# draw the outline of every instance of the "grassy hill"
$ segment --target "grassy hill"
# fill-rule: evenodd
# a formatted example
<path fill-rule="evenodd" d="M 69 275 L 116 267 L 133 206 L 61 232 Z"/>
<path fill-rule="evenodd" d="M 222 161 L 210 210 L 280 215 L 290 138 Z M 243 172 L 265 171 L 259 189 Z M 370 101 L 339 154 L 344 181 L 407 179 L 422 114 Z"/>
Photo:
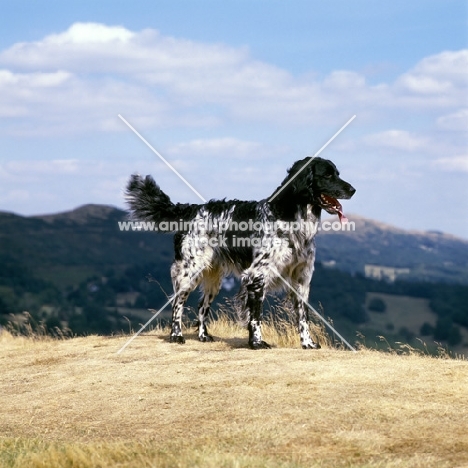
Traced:
<path fill-rule="evenodd" d="M 272 328 L 264 333 L 275 349 L 260 351 L 246 349 L 246 331 L 220 320 L 211 329 L 218 341 L 200 344 L 190 332 L 185 346 L 171 344 L 166 341 L 167 330 L 156 329 L 138 338 L 121 354 L 116 353 L 130 337 L 124 335 L 107 337 L 93 336 L 61 340 L 35 336 L 15 337 L 6 332 L 0 333 L 0 390 L 3 398 L 0 407 L 0 466 L 13 468 L 64 467 L 92 468 L 140 467 L 285 467 L 448 468 L 467 466 L 468 362 L 442 356 L 435 358 L 414 353 L 392 354 L 362 349 L 356 353 L 330 348 L 322 335 L 323 349 L 311 351 L 299 350 L 296 334 L 287 329 L 283 341 Z"/>

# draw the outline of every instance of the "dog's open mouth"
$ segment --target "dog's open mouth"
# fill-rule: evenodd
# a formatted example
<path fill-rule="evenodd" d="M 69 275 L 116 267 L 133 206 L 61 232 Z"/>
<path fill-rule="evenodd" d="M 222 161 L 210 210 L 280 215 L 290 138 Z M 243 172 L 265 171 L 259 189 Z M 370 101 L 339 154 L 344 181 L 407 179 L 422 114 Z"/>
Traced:
<path fill-rule="evenodd" d="M 337 199 L 327 195 L 321 193 L 320 198 L 320 204 L 322 208 L 330 214 L 337 214 L 339 218 L 341 223 L 345 223 L 349 220 L 345 216 L 342 211 L 342 206 Z"/>

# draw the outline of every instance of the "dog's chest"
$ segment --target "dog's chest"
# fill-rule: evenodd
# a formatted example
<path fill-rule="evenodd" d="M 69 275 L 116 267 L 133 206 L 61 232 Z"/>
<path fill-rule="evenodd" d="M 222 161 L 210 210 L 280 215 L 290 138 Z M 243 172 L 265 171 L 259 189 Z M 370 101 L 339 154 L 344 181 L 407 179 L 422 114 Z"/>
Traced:
<path fill-rule="evenodd" d="M 315 235 L 306 235 L 303 233 L 293 233 L 290 237 L 290 241 L 289 245 L 291 250 L 291 263 L 298 263 L 307 262 L 314 259 L 315 255 Z"/>
<path fill-rule="evenodd" d="M 318 228 L 318 218 L 313 215 L 311 207 L 308 205 L 306 212 L 297 216 L 295 222 L 289 224 L 289 227 L 286 232 L 278 232 L 279 236 L 287 236 L 288 240 L 287 250 L 289 254 L 290 262 L 294 264 L 306 262 L 306 263 L 313 262 L 315 257 L 315 238 Z M 287 246 L 283 244 L 285 248 Z"/>

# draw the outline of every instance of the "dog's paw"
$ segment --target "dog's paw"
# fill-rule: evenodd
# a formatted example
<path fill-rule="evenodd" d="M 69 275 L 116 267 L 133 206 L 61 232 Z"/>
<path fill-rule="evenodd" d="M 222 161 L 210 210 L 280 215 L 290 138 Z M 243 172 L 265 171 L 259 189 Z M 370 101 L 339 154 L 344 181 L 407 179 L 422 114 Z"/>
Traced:
<path fill-rule="evenodd" d="M 214 340 L 213 336 L 206 334 L 205 335 L 199 336 L 199 341 L 202 342 L 214 342 Z"/>
<path fill-rule="evenodd" d="M 304 349 L 319 349 L 321 348 L 320 344 L 312 342 L 311 342 L 307 344 L 303 344 L 302 347 Z"/>
<path fill-rule="evenodd" d="M 183 344 L 185 343 L 185 339 L 183 336 L 179 335 L 171 335 L 169 339 L 170 342 L 173 343 Z"/>
<path fill-rule="evenodd" d="M 256 343 L 251 342 L 249 343 L 249 347 L 254 350 L 261 349 L 271 349 L 271 346 L 267 343 L 265 341 L 262 341 L 258 342 L 254 342 Z"/>

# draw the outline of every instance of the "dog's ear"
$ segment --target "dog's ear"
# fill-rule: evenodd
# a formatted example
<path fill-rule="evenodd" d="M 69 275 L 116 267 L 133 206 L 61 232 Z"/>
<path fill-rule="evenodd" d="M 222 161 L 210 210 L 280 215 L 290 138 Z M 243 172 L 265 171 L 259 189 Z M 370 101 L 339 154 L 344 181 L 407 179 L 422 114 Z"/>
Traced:
<path fill-rule="evenodd" d="M 283 183 L 290 181 L 293 196 L 299 198 L 298 203 L 305 202 L 312 200 L 313 195 L 312 191 L 313 177 L 313 169 L 314 161 L 309 157 L 296 162 L 288 171 L 288 177 Z"/>
<path fill-rule="evenodd" d="M 278 217 L 284 220 L 291 220 L 295 219 L 296 213 L 299 207 L 312 203 L 313 197 L 313 162 L 309 156 L 294 163 L 292 167 L 288 170 L 288 175 L 274 193 L 274 197 L 270 204 L 273 213 Z"/>

